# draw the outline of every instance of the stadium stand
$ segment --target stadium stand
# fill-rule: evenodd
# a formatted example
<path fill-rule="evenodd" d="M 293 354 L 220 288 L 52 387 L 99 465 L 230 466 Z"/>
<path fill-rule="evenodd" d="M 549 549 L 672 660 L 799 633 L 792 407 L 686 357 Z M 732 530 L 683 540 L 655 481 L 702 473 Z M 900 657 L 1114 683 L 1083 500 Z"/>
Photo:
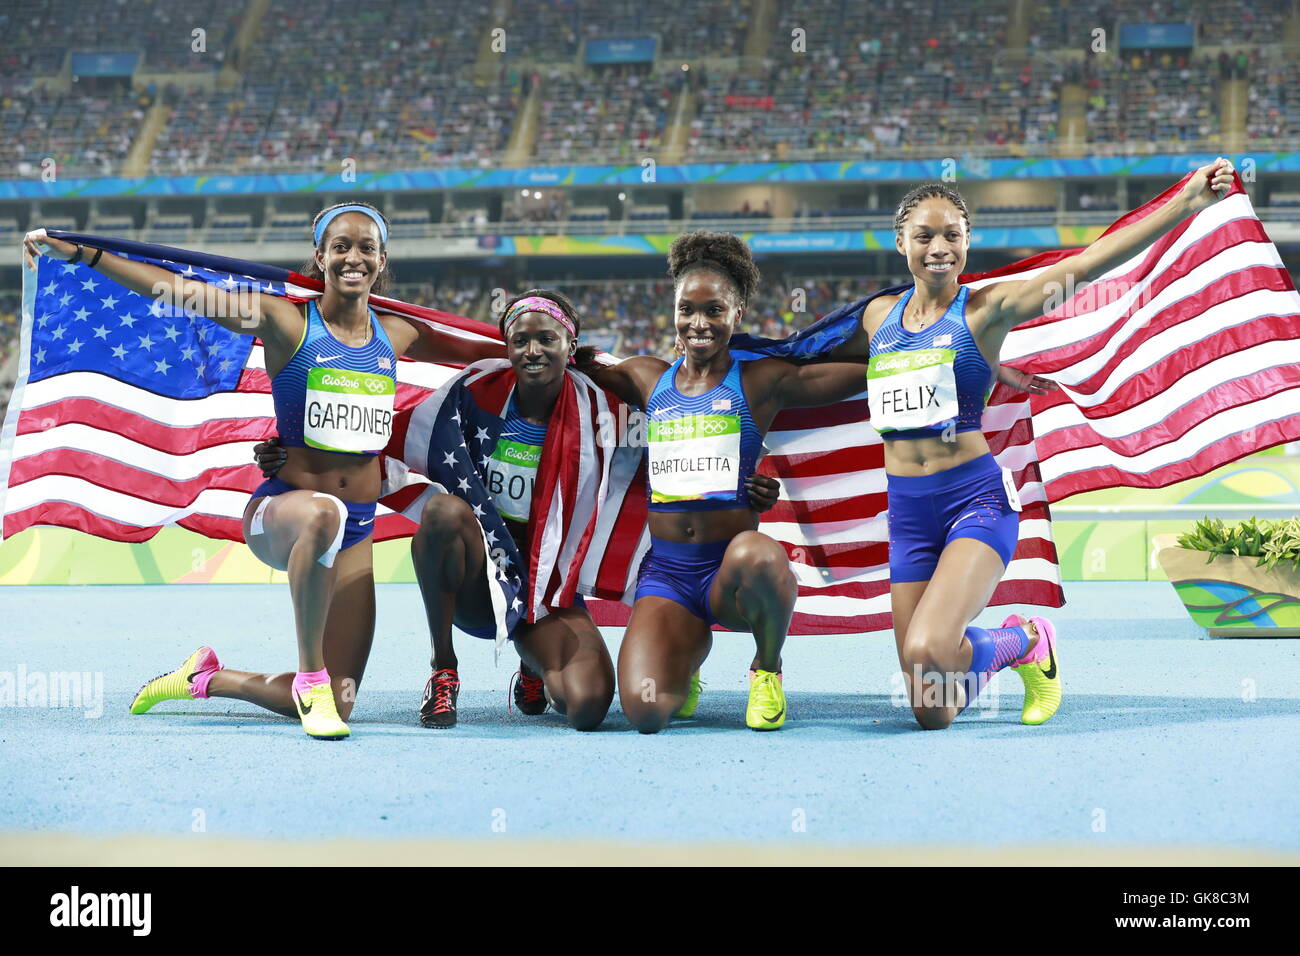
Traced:
<path fill-rule="evenodd" d="M 1190 22 L 1197 25 L 1199 43 L 1269 43 L 1278 40 L 1288 11 L 1286 3 L 1261 3 L 1256 0 L 1102 0 L 1041 0 L 1037 4 L 1029 38 L 1030 46 L 1035 49 L 1090 49 L 1097 27 L 1106 30 L 1109 37 L 1113 37 L 1119 23 L 1147 22 L 1152 23 Z"/>
<path fill-rule="evenodd" d="M 214 0 L 101 0 L 92 6 L 78 0 L 44 0 L 39 3 L 8 4 L 0 14 L 0 60 L 8 76 L 13 66 L 35 76 L 59 72 L 68 53 L 109 51 L 143 53 L 140 68 L 150 71 L 219 70 L 247 3 L 243 0 L 221 3 Z M 203 29 L 201 50 L 196 50 L 195 28 Z"/>
<path fill-rule="evenodd" d="M 1300 136 L 1300 62 L 1293 60 L 1289 62 L 1280 57 L 1259 59 L 1252 72 L 1252 80 L 1248 92 L 1249 104 L 1246 133 L 1249 140 L 1292 138 Z"/>
<path fill-rule="evenodd" d="M 192 216 L 179 214 L 158 215 L 145 224 L 143 240 L 170 245 L 182 245 L 189 241 L 194 227 L 194 222 Z"/>
<path fill-rule="evenodd" d="M 508 52 L 542 61 L 571 61 L 580 51 L 583 41 L 655 35 L 659 38 L 658 54 L 674 57 L 709 56 L 736 56 L 741 52 L 751 17 L 753 0 L 740 0 L 726 5 L 706 0 L 679 0 L 671 4 L 652 4 L 637 0 L 572 0 L 558 3 L 551 0 L 520 0 L 512 5 L 512 14 L 525 18 L 527 45 L 506 48 Z"/>
<path fill-rule="evenodd" d="M 598 153 L 614 159 L 628 159 L 660 145 L 669 105 L 680 81 L 677 75 L 667 79 L 657 77 L 642 69 L 622 66 L 581 73 L 564 73 L 552 68 L 543 79 L 541 115 L 535 153 L 540 160 L 566 161 L 574 156 Z"/>
<path fill-rule="evenodd" d="M 692 154 L 698 158 L 737 151 L 780 157 L 806 151 L 871 153 L 883 148 L 984 143 L 1002 145 L 1016 140 L 1032 144 L 1054 138 L 1060 74 L 1032 61 L 1003 67 L 996 58 L 1004 46 L 1008 4 L 995 0 L 980 0 L 962 5 L 894 0 L 867 5 L 846 0 L 815 0 L 783 8 L 769 54 L 769 70 L 762 76 L 708 74 L 699 89 L 700 108 L 692 129 Z M 962 66 L 970 60 L 980 64 L 977 70 Z"/>
<path fill-rule="evenodd" d="M 1219 110 L 1220 81 L 1231 76 L 1250 80 L 1245 136 L 1254 141 L 1294 137 L 1300 129 L 1300 67 L 1277 46 L 1292 5 L 1288 2 L 1135 0 L 1036 3 L 1023 50 L 1007 50 L 1011 0 L 974 0 L 957 6 L 934 0 L 811 0 L 777 5 L 764 63 L 740 62 L 755 5 L 696 0 L 656 5 L 634 0 L 520 0 L 510 6 L 507 54 L 496 71 L 479 55 L 496 15 L 488 4 L 465 7 L 454 0 L 377 0 L 361 8 L 341 0 L 310 4 L 273 0 L 242 54 L 231 47 L 248 3 L 218 5 L 208 0 L 108 0 L 111 17 L 87 17 L 69 0 L 0 11 L 0 161 L 29 176 L 50 158 L 64 175 L 101 175 L 119 171 L 155 95 L 162 97 L 169 115 L 148 159 L 151 174 L 316 170 L 354 158 L 359 168 L 489 165 L 501 158 L 533 78 L 539 80 L 542 110 L 532 147 L 537 162 L 633 161 L 639 153 L 661 148 L 676 105 L 688 103 L 689 159 L 861 157 L 966 150 L 1042 152 L 1057 139 L 1062 88 L 1078 82 L 1087 90 L 1087 138 L 1102 153 L 1200 142 L 1213 149 L 1223 131 Z M 68 53 L 114 47 L 125 30 L 146 54 L 139 70 L 208 75 L 208 82 L 133 91 L 109 85 L 66 90 Z M 1092 54 L 1092 30 L 1155 20 L 1192 22 L 1211 53 L 1120 51 L 1114 35 L 1105 54 Z M 576 62 L 586 40 L 647 35 L 660 37 L 658 64 L 587 66 Z M 190 48 L 195 23 L 206 29 L 207 53 Z M 210 74 L 222 65 L 238 67 L 214 88 Z M 1269 43 L 1248 53 L 1222 45 Z M 685 82 L 695 96 L 678 97 Z"/>

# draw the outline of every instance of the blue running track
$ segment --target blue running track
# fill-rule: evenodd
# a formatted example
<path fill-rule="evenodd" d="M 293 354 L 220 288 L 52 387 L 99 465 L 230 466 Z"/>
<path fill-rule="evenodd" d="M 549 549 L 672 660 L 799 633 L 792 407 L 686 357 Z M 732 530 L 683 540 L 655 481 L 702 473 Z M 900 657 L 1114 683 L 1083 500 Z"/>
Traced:
<path fill-rule="evenodd" d="M 757 734 L 744 728 L 745 673 L 754 649 L 747 635 L 718 635 L 698 716 L 653 737 L 637 735 L 615 705 L 599 732 L 579 735 L 552 712 L 541 718 L 506 714 L 513 652 L 496 667 L 491 644 L 458 636 L 462 683 L 459 726 L 449 731 L 422 730 L 415 717 L 428 669 L 428 644 L 415 585 L 381 586 L 375 646 L 346 743 L 313 742 L 292 721 L 231 701 L 169 702 L 135 718 L 126 709 L 140 683 L 179 664 L 197 645 L 211 643 L 227 667 L 282 671 L 296 662 L 286 586 L 22 587 L 0 591 L 6 609 L 0 673 L 88 672 L 103 675 L 103 707 L 0 706 L 0 832 L 57 831 L 67 834 L 189 836 L 199 820 L 208 835 L 261 838 L 491 838 L 499 830 L 523 838 L 656 842 L 814 841 L 821 846 L 959 846 L 1192 847 L 1296 852 L 1300 845 L 1300 641 L 1202 639 L 1165 583 L 1067 584 L 1068 607 L 1055 611 L 1066 696 L 1060 714 L 1041 728 L 1020 725 L 1021 682 L 1007 671 L 982 699 L 995 703 L 942 732 L 921 732 L 898 696 L 893 636 L 792 638 L 784 656 L 790 720 L 779 733 Z M 978 623 L 997 624 L 1008 609 L 996 609 Z"/>

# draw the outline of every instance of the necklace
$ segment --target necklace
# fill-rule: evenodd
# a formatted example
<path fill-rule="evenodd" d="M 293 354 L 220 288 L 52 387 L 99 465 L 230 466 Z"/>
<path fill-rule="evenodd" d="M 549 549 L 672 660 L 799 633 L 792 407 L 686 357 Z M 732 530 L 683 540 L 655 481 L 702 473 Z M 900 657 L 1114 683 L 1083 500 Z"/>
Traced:
<path fill-rule="evenodd" d="M 342 343 L 351 348 L 361 348 L 368 344 L 373 336 L 373 321 L 371 321 L 369 311 L 367 311 L 367 319 L 366 338 L 358 345 L 348 345 L 348 343 Z M 332 323 L 324 316 L 323 312 L 320 312 L 322 322 L 331 330 L 331 334 L 334 335 L 333 330 Z M 337 335 L 333 336 L 337 339 Z"/>
<path fill-rule="evenodd" d="M 951 306 L 951 301 L 934 319 L 928 319 L 923 316 L 918 320 L 920 323 L 916 329 L 911 329 L 906 325 L 907 313 L 906 309 L 911 307 L 910 301 L 900 319 L 902 325 L 905 330 L 912 334 L 916 334 L 923 331 L 941 319 Z M 916 313 L 914 309 L 913 317 L 915 318 Z"/>
<path fill-rule="evenodd" d="M 921 317 L 919 326 L 917 328 L 913 329 L 908 328 L 905 320 L 903 323 L 905 330 L 914 334 L 921 332 L 938 320 L 937 318 L 933 320 L 928 320 L 924 317 Z"/>

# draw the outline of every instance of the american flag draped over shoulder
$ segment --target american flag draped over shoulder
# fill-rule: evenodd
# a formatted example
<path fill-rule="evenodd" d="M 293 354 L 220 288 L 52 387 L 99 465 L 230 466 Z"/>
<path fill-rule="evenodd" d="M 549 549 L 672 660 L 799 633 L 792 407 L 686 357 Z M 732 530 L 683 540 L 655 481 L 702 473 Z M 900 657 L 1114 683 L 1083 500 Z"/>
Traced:
<path fill-rule="evenodd" d="M 763 519 L 760 530 L 784 544 L 799 584 L 792 633 L 842 633 L 852 630 L 881 630 L 890 628 L 887 503 L 883 442 L 871 426 L 865 393 L 834 406 L 787 410 L 777 415 L 764 442 L 769 452 L 759 469 L 782 480 L 782 499 Z M 1059 606 L 1064 603 L 1049 511 L 1036 459 L 1029 395 L 998 384 L 993 391 L 983 421 L 984 434 L 998 463 L 1013 472 L 1022 502 L 1018 547 L 990 603 Z M 823 355 L 850 337 L 860 326 L 863 308 L 874 298 L 904 292 L 909 286 L 892 287 L 839 308 L 788 339 L 774 340 L 745 335 L 733 337 L 733 351 L 753 357 L 766 355 L 805 360 Z"/>
<path fill-rule="evenodd" d="M 1238 182 L 1234 191 L 1095 284 L 1123 295 L 1111 300 L 1083 293 L 1009 335 L 1002 362 L 1057 379 L 1061 392 L 1035 397 L 997 386 L 984 419 L 984 431 L 999 462 L 1015 473 L 1023 504 L 1020 544 L 993 603 L 1062 603 L 1047 503 L 1087 489 L 1119 485 L 1153 487 L 1201 474 L 1245 454 L 1300 437 L 1300 299 Z M 5 536 L 39 523 L 72 527 L 117 540 L 143 541 L 170 522 L 216 537 L 240 539 L 239 514 L 261 476 L 250 463 L 251 445 L 275 430 L 261 347 L 194 316 L 157 314 L 155 305 L 86 270 L 42 257 L 38 273 L 24 272 L 23 359 L 0 444 L 0 502 Z M 883 450 L 860 397 L 829 408 L 792 410 L 779 415 L 768 437 L 764 468 L 783 478 L 782 501 L 763 518 L 762 530 L 785 544 L 801 588 L 791 633 L 853 633 L 889 627 Z M 300 299 L 319 294 L 319 284 L 281 269 L 157 246 L 58 233 L 63 238 L 134 255 L 227 287 L 232 283 Z M 735 339 L 735 347 L 798 357 L 822 354 L 852 332 L 866 301 L 846 305 L 788 340 Z M 598 529 L 582 567 L 584 580 L 595 566 L 610 597 L 627 581 L 639 555 Z M 454 368 L 401 361 L 396 406 L 407 414 L 456 373 Z M 374 297 L 374 307 L 410 316 L 446 334 L 497 340 L 496 332 L 466 318 Z M 380 540 L 413 532 L 406 516 L 427 487 L 418 480 L 382 499 L 375 535 Z M 1024 278 L 1079 250 L 1045 253 L 987 274 L 962 276 L 970 286 Z M 1111 226 L 1111 231 L 1154 210 L 1177 194 L 1180 183 Z M 599 623 L 621 622 L 627 614 L 597 601 L 592 610 Z M 425 455 L 403 452 L 414 471 L 429 467 Z M 404 484 L 402 469 L 393 468 L 386 491 Z"/>
<path fill-rule="evenodd" d="M 1023 505 L 1018 548 L 991 603 L 1063 604 L 1048 505 L 1074 494 L 1103 487 L 1158 487 L 1196 476 L 1255 451 L 1300 438 L 1300 297 L 1238 180 L 1230 193 L 1085 289 L 1063 289 L 1060 306 L 1012 331 L 1004 344 L 1001 363 L 1055 379 L 1063 387 L 1047 395 L 1028 395 L 998 384 L 985 411 L 983 430 L 996 460 L 1014 474 Z M 824 633 L 889 627 L 886 504 L 882 446 L 861 396 L 829 409 L 798 409 L 778 415 L 769 433 L 763 469 L 782 478 L 782 502 L 764 517 L 762 530 L 785 544 L 801 588 L 793 630 Z M 782 341 L 737 335 L 732 349 L 795 358 L 822 356 L 852 334 L 870 297 L 833 311 L 810 327 Z M 1030 278 L 1082 249 L 1043 253 L 988 273 L 963 275 L 960 281 L 973 287 Z M 1107 234 L 1149 215 L 1178 195 L 1188 177 L 1107 228 Z M 875 294 L 902 292 L 906 285 Z"/>
<path fill-rule="evenodd" d="M 549 421 L 531 497 L 528 552 L 522 555 L 489 495 L 487 470 L 505 423 L 508 403 L 517 381 L 514 370 L 505 359 L 491 359 L 473 363 L 399 420 L 386 452 L 435 484 L 406 505 L 405 513 L 415 521 L 428 496 L 446 489 L 469 503 L 482 528 L 486 553 L 496 569 L 488 578 L 496 617 L 498 645 L 519 620 L 536 621 L 551 607 L 571 607 L 576 593 L 621 601 L 634 585 L 634 572 L 648 544 L 646 490 L 641 448 L 627 444 L 626 434 L 632 420 L 625 406 L 578 371 L 569 369 Z"/>
<path fill-rule="evenodd" d="M 1 540 L 35 524 L 69 527 L 113 540 L 139 542 L 152 538 L 163 525 L 175 524 L 214 538 L 242 541 L 241 517 L 250 492 L 263 480 L 251 457 L 253 444 L 275 434 L 274 412 L 261 342 L 133 292 L 85 267 L 41 256 L 36 273 L 23 269 L 22 359 L 0 440 L 0 513 L 3 517 Z M 141 242 L 53 231 L 52 236 L 117 253 L 226 290 L 247 290 L 302 301 L 320 295 L 322 284 L 285 269 Z M 406 316 L 447 335 L 499 342 L 495 329 L 459 316 L 372 295 L 372 307 Z M 396 407 L 399 413 L 413 408 L 458 370 L 454 367 L 399 361 Z M 375 524 L 376 541 L 412 534 L 414 526 L 398 513 L 419 490 L 409 489 L 381 501 Z"/>

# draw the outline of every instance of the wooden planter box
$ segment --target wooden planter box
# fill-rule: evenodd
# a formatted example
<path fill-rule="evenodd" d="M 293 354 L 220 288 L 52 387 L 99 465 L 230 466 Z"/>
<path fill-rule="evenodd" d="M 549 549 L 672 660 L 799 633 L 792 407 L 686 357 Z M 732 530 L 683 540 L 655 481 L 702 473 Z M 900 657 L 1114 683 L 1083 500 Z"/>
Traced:
<path fill-rule="evenodd" d="M 1212 636 L 1245 637 L 1300 637 L 1300 573 L 1289 565 L 1269 571 L 1256 567 L 1257 559 L 1232 556 L 1218 556 L 1207 564 L 1207 553 L 1176 547 L 1176 536 L 1160 535 L 1156 542 L 1158 559 L 1191 617 Z"/>

